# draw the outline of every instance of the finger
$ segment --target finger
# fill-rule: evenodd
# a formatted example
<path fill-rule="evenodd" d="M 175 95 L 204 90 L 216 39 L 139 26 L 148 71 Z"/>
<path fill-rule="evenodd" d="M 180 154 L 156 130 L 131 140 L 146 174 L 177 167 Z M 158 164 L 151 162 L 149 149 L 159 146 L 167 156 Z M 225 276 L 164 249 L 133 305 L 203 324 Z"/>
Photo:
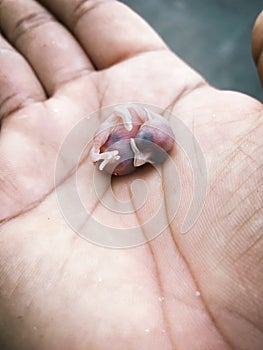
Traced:
<path fill-rule="evenodd" d="M 32 66 L 46 90 L 48 95 L 52 95 L 60 86 L 77 77 L 85 74 L 94 68 L 77 42 L 67 30 L 60 24 L 40 5 L 32 0 L 21 0 L 15 1 L 3 0 L 0 5 L 0 25 L 3 32 L 10 42 L 25 56 Z"/>
<path fill-rule="evenodd" d="M 263 87 L 263 11 L 262 11 L 256 20 L 252 34 L 252 51 L 254 59 L 255 62 L 257 67 L 259 76 L 262 85 Z"/>
<path fill-rule="evenodd" d="M 155 32 L 144 20 L 125 5 L 117 1 L 97 0 L 74 0 L 70 1 L 52 0 L 39 0 L 44 4 L 62 20 L 77 37 L 83 47 L 95 66 L 99 69 L 106 68 L 132 56 L 147 51 L 162 49 L 166 48 L 166 46 L 159 36 Z"/>
<path fill-rule="evenodd" d="M 46 99 L 45 93 L 42 87 L 30 66 L 25 59 L 6 42 L 0 34 L 0 119 L 5 117 L 34 102 L 42 101 Z"/>

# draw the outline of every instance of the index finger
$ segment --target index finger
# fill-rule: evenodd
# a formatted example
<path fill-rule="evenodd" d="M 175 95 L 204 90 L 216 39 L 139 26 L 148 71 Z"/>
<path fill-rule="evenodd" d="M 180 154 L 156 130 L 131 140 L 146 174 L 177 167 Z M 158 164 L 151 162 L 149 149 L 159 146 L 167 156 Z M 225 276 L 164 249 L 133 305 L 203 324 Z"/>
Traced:
<path fill-rule="evenodd" d="M 76 35 L 82 46 L 95 66 L 99 69 L 107 68 L 123 60 L 144 52 L 155 50 L 167 49 L 166 45 L 154 30 L 137 14 L 124 4 L 117 1 L 105 0 L 71 0 L 67 1 L 55 0 L 38 0 L 65 23 L 68 28 Z"/>

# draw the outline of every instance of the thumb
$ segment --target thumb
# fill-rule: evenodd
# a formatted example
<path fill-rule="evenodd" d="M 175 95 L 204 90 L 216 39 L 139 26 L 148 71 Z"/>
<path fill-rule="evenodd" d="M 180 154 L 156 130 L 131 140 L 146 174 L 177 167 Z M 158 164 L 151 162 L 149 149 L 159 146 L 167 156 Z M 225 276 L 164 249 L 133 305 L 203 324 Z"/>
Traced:
<path fill-rule="evenodd" d="M 252 33 L 252 52 L 255 63 L 256 64 L 262 87 L 263 85 L 263 11 L 261 11 L 255 22 L 254 27 Z"/>

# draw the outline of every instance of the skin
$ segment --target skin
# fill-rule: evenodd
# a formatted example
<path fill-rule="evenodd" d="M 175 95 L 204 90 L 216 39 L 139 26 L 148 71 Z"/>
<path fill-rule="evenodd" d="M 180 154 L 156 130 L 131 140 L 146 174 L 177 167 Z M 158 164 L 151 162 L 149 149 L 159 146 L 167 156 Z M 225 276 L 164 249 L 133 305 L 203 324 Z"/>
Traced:
<path fill-rule="evenodd" d="M 260 350 L 263 342 L 262 201 L 262 104 L 248 96 L 235 92 L 219 91 L 211 87 L 195 72 L 170 51 L 153 30 L 139 17 L 124 5 L 113 1 L 79 1 L 43 0 L 47 11 L 38 2 L 30 0 L 9 1 L 1 0 L 0 5 L 0 26 L 4 37 L 0 37 L 0 113 L 2 120 L 0 139 L 0 204 L 1 212 L 0 259 L 0 343 L 2 349 L 86 349 L 167 349 Z M 187 210 L 192 191 L 191 170 L 183 152 L 178 148 L 170 153 L 181 175 L 182 192 L 181 205 L 176 217 L 162 234 L 147 244 L 131 249 L 116 250 L 99 247 L 80 238 L 66 223 L 57 205 L 53 181 L 55 163 L 61 142 L 71 129 L 80 119 L 101 107 L 128 101 L 150 104 L 169 109 L 189 127 L 201 146 L 207 163 L 208 185 L 206 201 L 199 219 L 186 235 L 180 235 L 180 226 Z M 127 220 L 107 210 L 91 192 L 93 167 L 88 159 L 81 164 L 78 179 L 85 202 L 95 217 L 108 225 L 104 235 L 110 234 L 111 227 L 137 227 L 150 217 L 155 204 L 164 198 L 168 212 L 175 194 L 173 173 L 163 166 L 163 183 L 157 173 L 150 170 L 141 173 L 140 177 L 148 182 L 149 207 L 130 214 Z M 260 77 L 263 77 L 262 50 L 262 14 L 257 21 L 253 33 L 253 51 Z M 136 174 L 114 180 L 113 191 L 122 199 L 131 200 L 131 185 Z M 61 182 L 61 188 L 65 187 L 72 174 L 68 173 Z M 91 135 L 98 127 L 101 121 L 97 117 Z M 94 228 L 90 220 L 86 225 L 91 233 Z M 163 222 L 168 217 L 164 211 Z"/>
<path fill-rule="evenodd" d="M 93 139 L 93 145 L 90 152 L 90 157 L 93 162 L 100 161 L 99 170 L 118 176 L 130 174 L 136 170 L 136 167 L 149 163 L 154 164 L 158 162 L 160 165 L 167 157 L 167 151 L 171 150 L 174 144 L 174 135 L 168 121 L 162 115 L 154 113 L 141 107 L 137 106 L 130 107 L 126 104 L 121 106 L 125 109 L 124 120 L 117 114 L 110 114 L 100 126 Z"/>

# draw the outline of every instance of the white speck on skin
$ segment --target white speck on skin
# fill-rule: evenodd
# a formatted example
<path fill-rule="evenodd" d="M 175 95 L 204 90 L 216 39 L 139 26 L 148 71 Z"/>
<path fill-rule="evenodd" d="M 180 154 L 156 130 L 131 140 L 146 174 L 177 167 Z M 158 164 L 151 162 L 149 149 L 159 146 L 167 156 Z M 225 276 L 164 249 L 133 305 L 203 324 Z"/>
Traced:
<path fill-rule="evenodd" d="M 56 113 L 60 112 L 59 111 L 59 109 L 57 108 L 53 108 L 53 112 Z"/>
<path fill-rule="evenodd" d="M 214 113 L 210 116 L 214 119 L 216 116 L 216 114 Z"/>
<path fill-rule="evenodd" d="M 27 114 L 20 114 L 20 115 L 15 118 L 18 119 L 25 119 L 29 117 L 29 115 Z"/>
<path fill-rule="evenodd" d="M 161 329 L 162 334 L 163 333 L 166 333 L 166 330 L 165 329 Z"/>
<path fill-rule="evenodd" d="M 196 290 L 195 292 L 195 296 L 198 297 L 201 295 L 200 291 Z"/>
<path fill-rule="evenodd" d="M 159 296 L 158 299 L 160 302 L 163 302 L 165 298 L 163 296 Z"/>
<path fill-rule="evenodd" d="M 148 329 L 147 327 L 144 331 L 147 333 L 151 332 L 150 331 L 149 327 Z"/>
<path fill-rule="evenodd" d="M 263 225 L 263 218 L 262 217 L 258 217 L 260 218 L 256 218 L 254 221 L 254 225 L 255 223 L 256 228 L 260 229 Z"/>
<path fill-rule="evenodd" d="M 102 281 L 102 277 L 99 277 L 98 280 L 99 283 L 103 282 Z"/>

